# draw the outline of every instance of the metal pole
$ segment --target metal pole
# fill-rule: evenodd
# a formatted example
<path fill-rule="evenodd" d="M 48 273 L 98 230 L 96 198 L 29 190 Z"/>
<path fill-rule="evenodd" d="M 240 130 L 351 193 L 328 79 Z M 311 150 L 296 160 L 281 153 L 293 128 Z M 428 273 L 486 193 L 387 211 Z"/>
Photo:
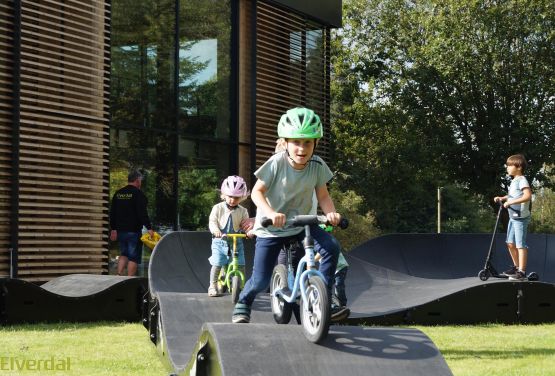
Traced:
<path fill-rule="evenodd" d="M 442 187 L 438 187 L 437 190 L 437 232 L 438 234 L 441 233 L 441 191 Z"/>

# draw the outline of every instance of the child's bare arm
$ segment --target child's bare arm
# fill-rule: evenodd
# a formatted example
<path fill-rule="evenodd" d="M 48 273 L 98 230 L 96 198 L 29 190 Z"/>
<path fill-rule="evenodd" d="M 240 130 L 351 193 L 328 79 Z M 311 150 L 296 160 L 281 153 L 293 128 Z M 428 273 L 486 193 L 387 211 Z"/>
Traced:
<path fill-rule="evenodd" d="M 264 212 L 268 218 L 272 219 L 273 225 L 275 227 L 282 227 L 285 223 L 285 219 L 286 219 L 284 214 L 275 212 L 270 206 L 266 200 L 265 193 L 267 189 L 263 182 L 261 180 L 257 180 L 252 190 L 251 197 L 252 200 L 258 208 Z"/>
<path fill-rule="evenodd" d="M 337 226 L 341 218 L 340 214 L 336 212 L 336 210 L 326 185 L 324 185 L 315 188 L 316 196 L 318 200 L 319 205 L 323 212 L 325 213 L 328 220 L 333 226 Z"/>

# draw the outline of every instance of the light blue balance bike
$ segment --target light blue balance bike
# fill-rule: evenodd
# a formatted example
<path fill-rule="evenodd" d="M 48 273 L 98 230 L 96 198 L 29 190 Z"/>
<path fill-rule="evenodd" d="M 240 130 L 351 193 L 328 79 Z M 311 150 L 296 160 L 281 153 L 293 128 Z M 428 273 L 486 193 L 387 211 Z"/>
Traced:
<path fill-rule="evenodd" d="M 291 265 L 290 257 L 288 257 L 288 266 L 279 264 L 274 268 L 270 284 L 271 302 L 272 312 L 277 323 L 285 324 L 290 321 L 294 304 L 300 299 L 300 316 L 304 334 L 309 341 L 319 344 L 328 334 L 330 322 L 330 303 L 326 281 L 322 274 L 316 267 L 314 247 L 314 240 L 311 235 L 310 225 L 328 224 L 326 216 L 306 215 L 300 215 L 287 220 L 285 226 L 304 227 L 305 235 L 303 242 L 305 253 L 304 257 L 300 260 L 295 274 Z M 271 219 L 266 218 L 261 221 L 262 226 L 266 227 L 272 224 Z M 342 218 L 340 227 L 344 229 L 348 226 L 348 221 Z"/>

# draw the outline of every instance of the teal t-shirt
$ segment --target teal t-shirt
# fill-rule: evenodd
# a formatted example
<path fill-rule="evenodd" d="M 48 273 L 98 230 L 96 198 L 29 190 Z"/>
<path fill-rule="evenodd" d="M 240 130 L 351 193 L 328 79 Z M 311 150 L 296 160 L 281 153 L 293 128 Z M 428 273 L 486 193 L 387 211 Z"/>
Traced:
<path fill-rule="evenodd" d="M 270 206 L 277 212 L 285 214 L 288 219 L 296 215 L 306 215 L 311 214 L 313 199 L 314 189 L 325 184 L 332 178 L 333 174 L 325 162 L 315 154 L 303 170 L 296 170 L 288 163 L 286 152 L 276 153 L 256 171 L 255 176 L 266 186 L 266 199 Z M 258 237 L 283 237 L 295 235 L 304 230 L 298 227 L 290 227 L 276 228 L 272 226 L 264 229 L 260 224 L 261 218 L 266 216 L 262 209 L 257 209 L 254 231 Z"/>
<path fill-rule="evenodd" d="M 349 266 L 349 265 L 344 256 L 341 251 L 339 254 L 338 261 L 336 269 L 336 273 L 341 270 Z"/>

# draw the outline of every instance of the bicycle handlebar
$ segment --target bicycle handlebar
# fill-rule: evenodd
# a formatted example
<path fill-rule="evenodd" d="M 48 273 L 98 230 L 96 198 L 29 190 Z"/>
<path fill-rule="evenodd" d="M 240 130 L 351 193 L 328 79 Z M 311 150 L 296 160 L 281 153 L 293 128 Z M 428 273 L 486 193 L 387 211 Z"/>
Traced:
<path fill-rule="evenodd" d="M 285 224 L 286 226 L 301 227 L 307 225 L 317 225 L 322 224 L 331 225 L 328 221 L 326 216 L 320 215 L 298 215 L 286 220 Z M 267 227 L 273 224 L 272 219 L 265 217 L 261 218 L 261 224 L 263 227 Z M 349 223 L 348 219 L 342 217 L 338 225 L 341 229 L 345 229 L 348 227 Z"/>
<path fill-rule="evenodd" d="M 235 238 L 246 238 L 247 236 L 246 234 L 242 233 L 223 233 L 221 237 L 222 238 L 226 237 Z"/>

